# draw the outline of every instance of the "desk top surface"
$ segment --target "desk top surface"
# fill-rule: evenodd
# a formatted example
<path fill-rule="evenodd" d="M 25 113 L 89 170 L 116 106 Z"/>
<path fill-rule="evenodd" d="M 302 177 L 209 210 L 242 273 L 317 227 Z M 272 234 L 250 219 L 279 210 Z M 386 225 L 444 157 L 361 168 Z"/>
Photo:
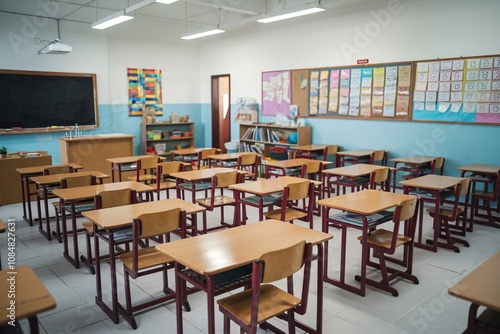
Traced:
<path fill-rule="evenodd" d="M 289 148 L 295 151 L 309 151 L 324 150 L 327 146 L 331 146 L 332 145 L 316 144 L 312 144 L 308 145 L 303 145 Z"/>
<path fill-rule="evenodd" d="M 112 229 L 132 224 L 133 219 L 136 218 L 142 214 L 151 213 L 178 208 L 186 211 L 186 214 L 193 214 L 205 211 L 205 208 L 184 200 L 176 198 L 147 202 L 103 209 L 86 211 L 81 214 L 104 229 Z"/>
<path fill-rule="evenodd" d="M 396 206 L 401 202 L 408 199 L 414 198 L 415 196 L 408 195 L 377 190 L 366 189 L 364 190 L 346 194 L 323 199 L 317 201 L 317 204 L 328 207 L 340 210 L 343 210 L 364 215 L 370 215 Z"/>
<path fill-rule="evenodd" d="M 346 166 L 323 170 L 322 173 L 325 174 L 331 174 L 341 176 L 351 177 L 355 177 L 369 174 L 378 169 L 389 168 L 385 166 L 367 164 L 355 164 Z"/>
<path fill-rule="evenodd" d="M 203 150 L 212 149 L 210 148 L 186 148 L 182 149 L 178 149 L 172 150 L 169 152 L 172 153 L 175 155 L 194 155 Z"/>
<path fill-rule="evenodd" d="M 15 308 L 16 320 L 23 319 L 54 308 L 56 307 L 56 303 L 54 299 L 47 289 L 29 266 L 21 266 L 11 270 L 17 274 L 10 274 L 11 271 L 6 270 L 0 271 L 0 303 L 0 326 L 5 325 L 10 320 L 7 316 L 10 303 L 8 296 L 10 286 L 8 278 L 15 276 Z"/>
<path fill-rule="evenodd" d="M 445 176 L 441 175 L 430 174 L 419 177 L 407 180 L 401 181 L 399 183 L 404 186 L 426 189 L 433 190 L 443 190 L 454 186 L 464 178 L 458 177 Z"/>
<path fill-rule="evenodd" d="M 98 180 L 99 179 L 109 178 L 109 175 L 98 171 L 81 171 L 77 173 L 67 173 L 47 175 L 36 176 L 31 178 L 32 181 L 40 185 L 45 185 L 59 183 L 63 179 L 69 177 L 73 177 L 89 175 L 95 176 Z"/>
<path fill-rule="evenodd" d="M 29 167 L 17 168 L 16 171 L 23 175 L 27 175 L 38 174 L 43 173 L 44 169 L 49 167 L 53 167 L 65 165 L 69 165 L 70 166 L 74 169 L 80 169 L 84 168 L 80 165 L 79 165 L 72 163 L 67 163 L 69 164 L 55 165 L 49 165 L 37 166 Z"/>
<path fill-rule="evenodd" d="M 283 191 L 283 188 L 289 184 L 293 183 L 297 183 L 305 181 L 311 182 L 315 184 L 321 184 L 321 181 L 311 180 L 297 177 L 287 176 L 283 176 L 279 177 L 266 179 L 229 185 L 228 188 L 231 189 L 254 194 L 259 195 L 265 195 L 277 192 Z"/>
<path fill-rule="evenodd" d="M 146 158 L 154 156 L 155 155 L 140 155 L 136 156 L 117 157 L 113 158 L 108 158 L 105 160 L 114 164 L 124 164 L 136 162 L 138 160 L 142 158 Z M 158 156 L 157 157 L 161 159 L 165 159 L 164 157 Z"/>
<path fill-rule="evenodd" d="M 222 160 L 220 161 L 227 160 L 237 160 L 239 156 L 251 154 L 255 154 L 256 153 L 248 152 L 236 152 L 234 153 L 229 153 L 219 154 L 209 155 L 208 158 L 214 160 Z"/>
<path fill-rule="evenodd" d="M 481 173 L 492 174 L 496 174 L 500 169 L 500 165 L 482 164 L 470 164 L 470 165 L 459 167 L 458 169 L 463 171 L 467 171 Z"/>
<path fill-rule="evenodd" d="M 483 306 L 487 307 L 500 312 L 500 252 L 498 252 L 491 257 L 449 289 L 449 293 L 454 296 L 471 302 Z"/>
<path fill-rule="evenodd" d="M 431 162 L 438 157 L 428 156 L 413 155 L 408 157 L 396 158 L 390 159 L 391 162 L 399 163 L 414 164 L 422 164 Z"/>
<path fill-rule="evenodd" d="M 134 190 L 139 193 L 144 192 L 150 192 L 155 190 L 151 186 L 135 181 L 125 181 L 123 182 L 119 182 L 102 184 L 87 186 L 70 188 L 62 189 L 55 189 L 52 193 L 56 196 L 63 199 L 65 201 L 71 201 L 91 198 L 93 197 L 102 191 L 118 190 L 121 189 L 130 188 Z"/>
<path fill-rule="evenodd" d="M 182 179 L 183 180 L 192 181 L 208 179 L 212 178 L 212 176 L 218 173 L 237 171 L 241 173 L 247 173 L 247 172 L 234 169 L 235 168 L 221 168 L 217 167 L 215 168 L 204 168 L 206 169 L 188 171 L 171 173 L 170 176 L 176 178 Z"/>
<path fill-rule="evenodd" d="M 337 152 L 337 155 L 346 156 L 353 156 L 357 157 L 370 155 L 376 150 L 370 149 L 357 149 L 359 150 L 355 150 L 343 151 Z"/>
<path fill-rule="evenodd" d="M 330 164 L 333 163 L 329 161 L 317 160 L 313 160 L 305 158 L 299 158 L 295 159 L 281 160 L 272 161 L 266 160 L 262 160 L 262 165 L 265 165 L 273 167 L 284 168 L 288 168 L 299 167 L 305 165 L 310 162 L 313 161 L 319 162 L 324 165 Z"/>
<path fill-rule="evenodd" d="M 175 261 L 203 275 L 212 275 L 250 263 L 266 252 L 287 247 L 303 240 L 317 245 L 334 237 L 332 235 L 304 227 L 275 220 L 267 220 L 261 222 L 253 223 L 217 232 L 184 239 L 156 246 L 157 249 L 173 257 Z"/>

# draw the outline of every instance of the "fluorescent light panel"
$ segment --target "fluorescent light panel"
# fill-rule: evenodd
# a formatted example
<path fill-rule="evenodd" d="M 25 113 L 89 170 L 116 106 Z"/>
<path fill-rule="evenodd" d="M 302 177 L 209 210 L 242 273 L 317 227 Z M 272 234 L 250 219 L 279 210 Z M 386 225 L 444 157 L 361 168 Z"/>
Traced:
<path fill-rule="evenodd" d="M 124 10 L 120 10 L 120 11 L 96 21 L 92 24 L 92 28 L 97 29 L 105 29 L 112 26 L 129 20 L 135 18 L 131 15 L 127 15 Z"/>
<path fill-rule="evenodd" d="M 269 14 L 265 15 L 263 19 L 259 19 L 256 21 L 263 23 L 268 23 L 286 19 L 315 13 L 325 11 L 325 8 L 321 6 L 317 5 L 313 7 L 307 8 L 300 10 L 295 9 L 291 8 L 288 12 L 284 12 L 273 14 Z"/>
<path fill-rule="evenodd" d="M 199 38 L 217 34 L 225 32 L 224 30 L 220 29 L 216 28 L 218 29 L 207 30 L 199 32 L 196 32 L 185 34 L 180 38 L 182 39 L 189 40 Z"/>

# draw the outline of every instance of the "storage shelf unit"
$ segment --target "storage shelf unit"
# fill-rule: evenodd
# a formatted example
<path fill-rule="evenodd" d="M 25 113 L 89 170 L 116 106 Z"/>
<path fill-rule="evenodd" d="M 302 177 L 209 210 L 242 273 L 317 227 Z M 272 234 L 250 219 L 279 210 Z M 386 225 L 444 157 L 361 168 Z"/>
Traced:
<path fill-rule="evenodd" d="M 165 152 L 160 154 L 158 152 L 155 154 L 167 157 L 171 155 L 170 151 L 179 148 L 194 147 L 194 122 L 178 123 L 164 123 L 141 123 L 142 150 L 143 154 L 147 154 L 148 148 L 157 151 L 159 144 L 164 144 Z M 170 134 L 175 131 L 179 131 L 180 133 L 177 137 Z M 184 136 L 185 132 L 189 132 L 189 136 Z"/>
<path fill-rule="evenodd" d="M 311 142 L 311 126 L 296 127 L 260 124 L 240 124 L 240 151 L 255 151 L 264 155 L 265 156 L 270 156 L 270 148 L 275 146 L 292 147 L 303 145 L 309 145 Z M 296 136 L 296 140 L 289 140 Z"/>

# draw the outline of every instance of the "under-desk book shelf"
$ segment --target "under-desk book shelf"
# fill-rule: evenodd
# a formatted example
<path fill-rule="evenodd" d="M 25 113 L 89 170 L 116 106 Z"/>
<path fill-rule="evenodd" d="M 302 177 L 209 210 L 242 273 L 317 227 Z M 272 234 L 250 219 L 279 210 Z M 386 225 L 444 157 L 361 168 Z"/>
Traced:
<path fill-rule="evenodd" d="M 193 147 L 195 138 L 194 133 L 194 122 L 178 123 L 168 123 L 165 122 L 161 123 L 141 123 L 142 147 L 143 154 L 152 153 L 153 149 L 155 154 L 166 156 L 170 155 L 170 151 L 175 149 Z"/>
<path fill-rule="evenodd" d="M 311 126 L 294 127 L 274 125 L 264 124 L 240 124 L 240 145 L 239 150 L 245 152 L 255 152 L 266 156 L 270 156 L 270 148 L 275 146 L 290 147 L 294 147 L 300 145 L 307 145 L 311 143 Z"/>

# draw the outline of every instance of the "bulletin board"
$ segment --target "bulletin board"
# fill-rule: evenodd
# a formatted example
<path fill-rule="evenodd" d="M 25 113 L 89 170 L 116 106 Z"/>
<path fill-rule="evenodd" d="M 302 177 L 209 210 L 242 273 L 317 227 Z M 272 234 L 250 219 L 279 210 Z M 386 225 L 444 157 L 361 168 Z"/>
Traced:
<path fill-rule="evenodd" d="M 355 119 L 376 119 L 406 121 L 411 121 L 411 93 L 413 89 L 413 62 L 405 63 L 382 64 L 316 69 L 311 69 L 309 76 L 309 116 L 350 118 Z"/>
<path fill-rule="evenodd" d="M 308 117 L 308 104 L 309 86 L 308 82 L 309 78 L 309 69 L 300 69 L 296 70 L 291 70 L 291 104 L 298 106 L 298 117 Z"/>
<path fill-rule="evenodd" d="M 430 60 L 416 62 L 416 70 L 413 97 L 413 121 L 431 121 L 475 123 L 500 124 L 500 55 Z"/>

